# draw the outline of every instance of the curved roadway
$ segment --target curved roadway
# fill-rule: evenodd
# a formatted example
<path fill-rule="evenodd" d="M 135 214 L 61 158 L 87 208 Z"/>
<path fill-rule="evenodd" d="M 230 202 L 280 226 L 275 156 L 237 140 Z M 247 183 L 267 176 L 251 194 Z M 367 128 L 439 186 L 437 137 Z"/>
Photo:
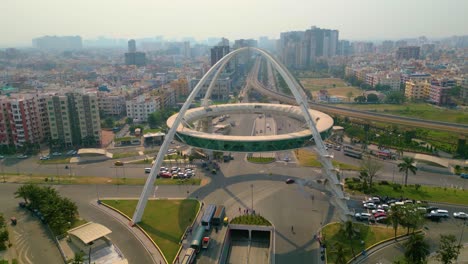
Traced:
<path fill-rule="evenodd" d="M 345 108 L 328 105 L 309 102 L 310 106 L 319 111 L 325 112 L 329 114 L 341 115 L 351 117 L 364 119 L 373 121 L 384 122 L 422 128 L 440 130 L 442 131 L 453 132 L 468 136 L 468 125 L 464 124 L 460 124 L 437 121 L 425 120 L 408 117 L 404 117 L 372 112 Z M 295 105 L 297 104 L 294 98 L 265 88 L 256 78 L 248 78 L 251 84 L 254 89 L 263 94 L 285 103 Z"/>
<path fill-rule="evenodd" d="M 211 116 L 218 116 L 235 113 L 239 114 L 273 114 L 274 116 L 283 115 L 299 120 L 304 120 L 300 108 L 296 106 L 276 104 L 250 103 L 241 103 L 237 104 L 219 105 L 189 109 L 184 116 L 184 122 L 177 127 L 177 132 L 180 137 L 193 143 L 202 142 L 209 140 L 210 146 L 214 147 L 218 146 L 212 142 L 219 142 L 220 147 L 233 141 L 237 144 L 243 144 L 244 148 L 239 152 L 253 152 L 258 151 L 254 147 L 260 148 L 263 151 L 273 151 L 291 149 L 291 145 L 284 142 L 293 142 L 298 139 L 304 139 L 308 141 L 312 135 L 311 131 L 307 129 L 293 133 L 276 135 L 260 136 L 247 136 L 225 135 L 211 134 L 198 131 L 191 129 L 184 124 L 190 123 Z M 333 126 L 333 120 L 330 116 L 315 110 L 309 110 L 310 114 L 315 118 L 316 126 L 319 131 L 324 137 Z M 167 127 L 172 127 L 178 115 L 176 114 L 167 119 Z M 270 150 L 265 144 L 265 147 L 260 147 L 261 143 L 269 142 Z M 199 147 L 213 149 L 207 146 L 196 146 Z M 225 145 L 221 150 L 227 150 Z"/>

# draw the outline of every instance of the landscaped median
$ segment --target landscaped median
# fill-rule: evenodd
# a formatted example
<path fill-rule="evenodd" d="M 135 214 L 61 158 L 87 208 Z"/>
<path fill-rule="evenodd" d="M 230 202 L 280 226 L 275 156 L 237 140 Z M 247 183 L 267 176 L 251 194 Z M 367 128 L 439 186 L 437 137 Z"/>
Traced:
<path fill-rule="evenodd" d="M 200 203 L 196 200 L 188 199 L 182 200 L 149 200 L 144 213 L 142 220 L 138 225 L 145 231 L 158 247 L 169 263 L 173 262 L 180 248 L 179 242 L 188 226 L 191 226 L 200 208 Z M 101 202 L 111 207 L 116 209 L 130 219 L 135 210 L 138 200 L 101 200 Z"/>
<path fill-rule="evenodd" d="M 337 256 L 343 254 L 346 261 L 348 261 L 353 258 L 353 252 L 357 256 L 364 250 L 369 248 L 380 242 L 385 241 L 394 237 L 394 228 L 377 225 L 367 225 L 360 223 L 353 223 L 353 228 L 352 226 L 353 233 L 350 237 L 344 230 L 344 224 L 340 223 L 330 223 L 322 228 L 321 234 L 322 236 L 322 241 L 326 244 L 327 259 L 328 263 L 335 263 Z M 406 230 L 398 229 L 397 236 L 404 234 Z"/>
<path fill-rule="evenodd" d="M 298 149 L 295 153 L 299 164 L 302 166 L 315 167 L 322 167 L 322 166 L 317 157 L 317 154 L 313 152 L 303 149 Z M 360 170 L 359 166 L 357 166 L 332 160 L 332 164 L 336 167 L 340 168 L 342 170 L 352 170 L 356 171 Z"/>
<path fill-rule="evenodd" d="M 368 194 L 383 196 L 394 197 L 402 197 L 414 200 L 457 204 L 464 205 L 468 205 L 468 191 L 454 188 L 414 185 L 402 186 L 401 184 L 391 183 L 384 181 L 373 183 L 372 191 Z M 346 179 L 346 187 L 348 191 L 354 194 L 358 193 L 363 194 L 359 179 Z"/>
<path fill-rule="evenodd" d="M 121 177 L 117 178 L 113 177 L 85 176 L 53 175 L 42 174 L 28 175 L 10 173 L 8 174 L 4 174 L 0 177 L 0 181 L 11 183 L 31 183 L 54 184 L 99 184 L 122 185 L 144 185 L 146 181 L 146 178 L 127 178 Z M 198 178 L 182 179 L 157 178 L 154 185 L 200 185 L 201 179 Z"/>

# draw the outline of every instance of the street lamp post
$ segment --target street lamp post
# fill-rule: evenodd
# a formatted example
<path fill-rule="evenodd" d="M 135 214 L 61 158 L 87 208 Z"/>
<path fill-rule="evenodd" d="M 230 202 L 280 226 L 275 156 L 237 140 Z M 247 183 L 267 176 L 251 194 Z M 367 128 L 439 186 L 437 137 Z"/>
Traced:
<path fill-rule="evenodd" d="M 458 246 L 460 247 L 461 245 L 464 232 L 464 231 L 466 224 L 467 220 L 465 219 L 463 222 L 463 226 L 462 231 L 460 235 L 459 242 Z"/>
<path fill-rule="evenodd" d="M 251 186 L 251 204 L 252 214 L 253 212 L 253 189 L 254 185 L 252 183 Z"/>

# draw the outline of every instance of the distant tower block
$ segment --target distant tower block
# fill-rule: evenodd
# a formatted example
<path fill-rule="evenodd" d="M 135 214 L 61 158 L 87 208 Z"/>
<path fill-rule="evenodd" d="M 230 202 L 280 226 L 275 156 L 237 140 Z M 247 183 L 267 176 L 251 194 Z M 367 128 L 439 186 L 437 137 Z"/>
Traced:
<path fill-rule="evenodd" d="M 131 53 L 135 53 L 136 51 L 136 44 L 135 40 L 132 39 L 128 41 L 128 52 Z"/>

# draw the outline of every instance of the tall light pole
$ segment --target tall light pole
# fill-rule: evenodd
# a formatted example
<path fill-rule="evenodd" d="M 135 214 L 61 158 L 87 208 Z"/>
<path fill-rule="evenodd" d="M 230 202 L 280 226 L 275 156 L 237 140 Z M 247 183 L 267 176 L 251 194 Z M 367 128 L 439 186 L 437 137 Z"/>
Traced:
<path fill-rule="evenodd" d="M 464 231 L 466 224 L 467 220 L 465 219 L 464 218 L 463 225 L 462 232 L 461 232 L 458 246 L 461 247 L 462 240 L 464 232 Z"/>
<path fill-rule="evenodd" d="M 251 189 L 251 204 L 252 214 L 253 212 L 253 189 L 254 185 L 252 184 L 250 185 Z"/>

